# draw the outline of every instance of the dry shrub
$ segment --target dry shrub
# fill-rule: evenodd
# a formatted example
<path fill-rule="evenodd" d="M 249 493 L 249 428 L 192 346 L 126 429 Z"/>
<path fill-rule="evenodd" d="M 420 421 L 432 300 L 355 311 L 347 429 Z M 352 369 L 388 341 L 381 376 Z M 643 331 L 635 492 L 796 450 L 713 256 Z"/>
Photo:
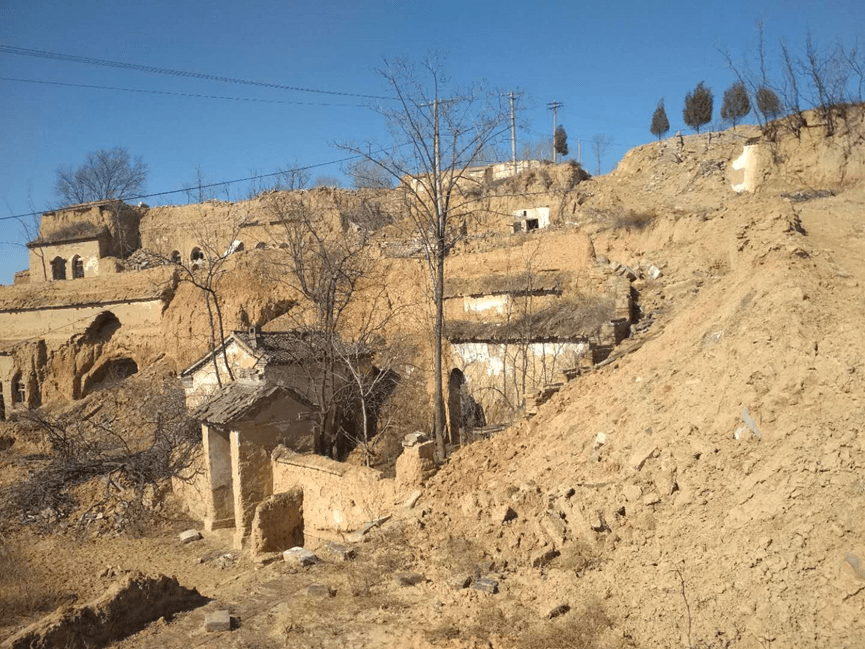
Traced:
<path fill-rule="evenodd" d="M 181 387 L 172 379 L 159 383 L 133 377 L 93 394 L 60 414 L 44 409 L 22 412 L 16 432 L 25 442 L 33 440 L 51 452 L 27 458 L 28 478 L 0 488 L 0 524 L 7 529 L 23 524 L 36 526 L 46 532 L 66 527 L 66 519 L 75 512 L 78 529 L 96 520 L 107 523 L 110 513 L 116 529 L 149 529 L 156 498 L 171 477 L 184 474 L 189 467 L 200 444 L 200 428 L 188 417 Z M 80 496 L 83 492 L 94 497 L 83 512 Z"/>
<path fill-rule="evenodd" d="M 498 603 L 491 599 L 482 606 L 469 624 L 462 620 L 450 619 L 432 628 L 425 632 L 425 639 L 433 645 L 447 643 L 459 639 L 474 639 L 483 643 L 489 643 L 492 637 L 507 638 L 515 638 L 516 630 L 525 625 L 525 614 L 506 614 Z"/>
<path fill-rule="evenodd" d="M 396 460 L 403 450 L 402 441 L 405 435 L 418 431 L 431 434 L 433 427 L 432 422 L 433 410 L 423 377 L 420 372 L 413 372 L 412 375 L 404 375 L 391 396 L 383 405 L 379 415 L 379 431 L 371 443 L 372 456 L 371 466 L 380 471 L 388 478 L 394 477 Z"/>
<path fill-rule="evenodd" d="M 569 571 L 573 571 L 578 577 L 586 570 L 590 569 L 598 564 L 601 560 L 595 550 L 587 543 L 583 541 L 576 541 L 566 545 L 558 556 L 553 561 L 552 565 L 560 570 Z"/>
<path fill-rule="evenodd" d="M 355 597 L 369 597 L 377 601 L 379 606 L 392 603 L 394 597 L 388 596 L 389 586 L 382 592 L 381 586 L 390 582 L 394 574 L 406 570 L 412 565 L 414 558 L 402 527 L 394 525 L 382 529 L 378 528 L 371 531 L 366 545 L 371 550 L 364 552 L 354 561 L 346 566 L 345 574 L 351 594 Z"/>
<path fill-rule="evenodd" d="M 619 208 L 612 216 L 612 227 L 616 229 L 624 229 L 630 231 L 641 231 L 650 227 L 655 221 L 656 215 L 650 212 L 640 212 Z"/>
<path fill-rule="evenodd" d="M 25 562 L 17 545 L 10 540 L 0 537 L 0 627 L 13 625 L 20 620 L 36 613 L 51 611 L 69 597 L 56 592 L 47 587 L 36 573 Z"/>
<path fill-rule="evenodd" d="M 520 634 L 519 646 L 523 649 L 595 649 L 600 646 L 599 641 L 603 633 L 612 627 L 612 621 L 599 601 L 592 601 L 578 612 L 571 612 L 556 620 L 547 621 L 530 627 Z"/>

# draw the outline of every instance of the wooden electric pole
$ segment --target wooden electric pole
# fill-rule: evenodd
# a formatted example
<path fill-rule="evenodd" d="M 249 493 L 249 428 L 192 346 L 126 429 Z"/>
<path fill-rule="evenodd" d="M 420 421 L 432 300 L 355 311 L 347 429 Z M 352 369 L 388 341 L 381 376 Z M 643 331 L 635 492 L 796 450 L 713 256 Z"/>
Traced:
<path fill-rule="evenodd" d="M 553 163 L 557 162 L 556 161 L 556 152 L 555 139 L 557 124 L 557 112 L 558 108 L 565 106 L 557 100 L 548 104 L 548 108 L 553 111 L 553 147 Z"/>

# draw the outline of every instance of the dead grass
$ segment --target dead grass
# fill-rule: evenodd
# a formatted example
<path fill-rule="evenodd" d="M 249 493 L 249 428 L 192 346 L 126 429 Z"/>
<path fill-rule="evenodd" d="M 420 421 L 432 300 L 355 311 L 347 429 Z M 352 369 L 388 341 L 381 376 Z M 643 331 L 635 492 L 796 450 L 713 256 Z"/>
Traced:
<path fill-rule="evenodd" d="M 5 634 L 3 629 L 11 627 L 22 620 L 35 614 L 48 612 L 54 609 L 70 597 L 52 590 L 45 585 L 40 577 L 24 560 L 16 542 L 0 537 L 0 640 Z"/>
<path fill-rule="evenodd" d="M 571 612 L 566 614 L 559 620 L 548 621 L 533 625 L 519 635 L 519 646 L 523 649 L 594 649 L 600 646 L 599 641 L 603 633 L 612 627 L 612 621 L 599 601 L 593 601 L 577 612 Z"/>
<path fill-rule="evenodd" d="M 611 215 L 611 226 L 615 229 L 623 229 L 629 231 L 641 231 L 649 228 L 654 224 L 656 217 L 655 213 L 645 212 L 639 212 L 620 208 Z"/>
<path fill-rule="evenodd" d="M 602 324 L 611 320 L 614 314 L 614 301 L 605 295 L 578 295 L 573 298 L 560 300 L 553 306 L 530 313 L 501 324 L 463 320 L 451 320 L 446 323 L 446 335 L 450 342 L 495 341 L 507 342 L 553 340 L 563 341 L 590 338 L 597 333 Z"/>

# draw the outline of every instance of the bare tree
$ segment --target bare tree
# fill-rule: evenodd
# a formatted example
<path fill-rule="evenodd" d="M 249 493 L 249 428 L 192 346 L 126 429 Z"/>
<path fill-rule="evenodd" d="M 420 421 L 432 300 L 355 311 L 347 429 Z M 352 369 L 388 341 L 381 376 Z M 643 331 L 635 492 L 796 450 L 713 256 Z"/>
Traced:
<path fill-rule="evenodd" d="M 343 185 L 342 181 L 338 178 L 334 176 L 326 175 L 321 175 L 316 177 L 314 184 L 315 187 L 326 187 L 341 188 Z"/>
<path fill-rule="evenodd" d="M 189 283 L 203 294 L 207 311 L 211 352 L 222 349 L 223 366 L 230 381 L 234 378 L 225 347 L 226 331 L 219 286 L 220 279 L 227 272 L 229 259 L 236 253 L 242 250 L 239 237 L 248 217 L 236 204 L 226 201 L 208 207 L 204 204 L 198 204 L 199 216 L 187 227 L 197 244 L 188 259 L 167 250 L 150 250 L 146 253 L 157 262 L 173 266 L 177 269 L 179 281 Z M 213 353 L 213 363 L 218 386 L 223 386 L 218 355 Z"/>
<path fill-rule="evenodd" d="M 363 157 L 388 173 L 402 186 L 405 196 L 405 210 L 422 245 L 429 270 L 435 308 L 434 341 L 434 429 L 439 455 L 445 456 L 442 349 L 444 325 L 443 298 L 445 259 L 460 234 L 458 227 L 478 206 L 466 192 L 466 171 L 479 162 L 483 151 L 507 135 L 510 115 L 497 94 L 484 92 L 479 86 L 448 93 L 448 80 L 441 60 L 433 55 L 416 64 L 402 59 L 386 61 L 380 72 L 396 99 L 396 108 L 380 108 L 394 139 L 394 147 L 389 151 L 379 152 L 370 148 L 348 144 L 340 145 L 346 150 Z"/>
<path fill-rule="evenodd" d="M 273 259 L 271 276 L 294 289 L 307 300 L 308 312 L 299 309 L 294 312 L 300 329 L 307 329 L 310 335 L 298 341 L 308 343 L 312 363 L 306 367 L 317 410 L 318 428 L 315 443 L 317 453 L 327 455 L 338 441 L 334 408 L 344 397 L 345 378 L 338 366 L 340 359 L 352 360 L 355 374 L 352 379 L 358 382 L 365 350 L 360 340 L 354 345 L 342 338 L 344 331 L 344 317 L 355 296 L 359 283 L 371 272 L 372 262 L 367 249 L 369 242 L 366 230 L 350 228 L 344 230 L 309 205 L 307 197 L 273 195 L 268 199 L 267 208 L 277 228 L 273 238 L 286 253 Z"/>
<path fill-rule="evenodd" d="M 246 195 L 246 199 L 252 199 L 268 191 L 294 191 L 308 188 L 311 176 L 307 170 L 294 163 L 283 168 L 274 174 L 261 174 L 256 170 L 250 170 L 251 179 Z"/>
<path fill-rule="evenodd" d="M 56 170 L 55 193 L 61 206 L 110 199 L 124 200 L 142 193 L 147 179 L 148 168 L 141 158 L 132 159 L 127 149 L 122 146 L 88 153 L 84 163 L 80 167 L 61 166 Z"/>
<path fill-rule="evenodd" d="M 392 189 L 394 182 L 393 177 L 386 171 L 366 158 L 362 158 L 347 165 L 345 171 L 346 174 L 352 182 L 353 186 L 358 189 Z"/>
<path fill-rule="evenodd" d="M 597 134 L 593 137 L 592 144 L 592 150 L 596 163 L 596 176 L 601 174 L 602 163 L 608 148 L 613 141 L 604 134 Z"/>

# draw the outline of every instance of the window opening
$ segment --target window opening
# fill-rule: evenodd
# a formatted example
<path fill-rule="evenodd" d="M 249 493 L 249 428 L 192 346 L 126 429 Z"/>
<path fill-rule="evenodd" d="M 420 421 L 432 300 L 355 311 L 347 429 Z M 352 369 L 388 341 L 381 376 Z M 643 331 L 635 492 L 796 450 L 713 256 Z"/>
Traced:
<path fill-rule="evenodd" d="M 20 372 L 13 377 L 11 388 L 12 403 L 26 403 L 26 388 L 22 380 Z"/>
<path fill-rule="evenodd" d="M 52 276 L 53 280 L 66 280 L 66 262 L 64 258 L 57 257 L 51 262 L 52 270 Z"/>
<path fill-rule="evenodd" d="M 72 271 L 73 279 L 78 278 L 84 278 L 84 268 L 83 259 L 76 255 L 72 261 Z"/>
<path fill-rule="evenodd" d="M 526 221 L 526 231 L 535 230 L 539 228 L 539 223 L 538 219 L 529 219 L 527 220 Z"/>

